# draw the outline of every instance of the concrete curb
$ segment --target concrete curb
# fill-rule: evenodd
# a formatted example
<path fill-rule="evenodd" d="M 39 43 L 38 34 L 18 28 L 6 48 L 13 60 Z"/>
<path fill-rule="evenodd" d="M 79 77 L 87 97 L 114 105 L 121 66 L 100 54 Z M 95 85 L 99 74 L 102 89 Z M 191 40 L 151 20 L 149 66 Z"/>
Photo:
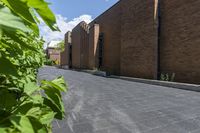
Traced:
<path fill-rule="evenodd" d="M 108 77 L 111 78 L 115 78 L 124 80 L 136 82 L 149 84 L 153 85 L 157 85 L 166 87 L 170 87 L 180 89 L 192 91 L 200 92 L 200 85 L 194 84 L 181 83 L 175 82 L 162 81 L 156 80 L 145 79 L 135 78 L 130 77 L 118 76 L 117 76 L 112 75 Z"/>
<path fill-rule="evenodd" d="M 98 76 L 106 77 L 106 75 L 107 77 L 106 72 L 102 71 L 92 70 L 81 70 L 81 72 L 84 72 L 92 74 Z"/>
<path fill-rule="evenodd" d="M 176 82 L 162 81 L 157 80 L 145 79 L 138 78 L 128 77 L 121 76 L 109 75 L 109 76 L 105 73 L 107 72 L 102 71 L 92 70 L 79 70 L 75 69 L 75 71 L 83 72 L 91 74 L 98 76 L 110 78 L 120 79 L 129 81 L 143 83 L 148 84 L 161 86 L 175 88 L 185 90 L 200 92 L 200 85 L 194 84 L 180 83 Z"/>

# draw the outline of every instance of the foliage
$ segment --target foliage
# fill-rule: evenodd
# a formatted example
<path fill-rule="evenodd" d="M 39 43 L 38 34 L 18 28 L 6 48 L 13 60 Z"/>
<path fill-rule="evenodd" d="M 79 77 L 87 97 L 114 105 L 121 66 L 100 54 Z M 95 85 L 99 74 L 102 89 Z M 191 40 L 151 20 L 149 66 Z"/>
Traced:
<path fill-rule="evenodd" d="M 17 98 L 17 93 L 14 92 L 7 89 L 8 90 L 5 89 L 0 91 L 0 97 L 1 101 L 5 101 L 0 103 L 0 129 L 1 133 L 7 132 L 16 133 L 35 133 L 40 132 L 44 133 L 46 132 L 50 132 L 51 128 L 51 123 L 54 117 L 55 118 L 60 119 L 64 118 L 64 108 L 62 102 L 61 95 L 60 91 L 66 91 L 65 87 L 66 88 L 63 77 L 59 77 L 59 78 L 52 81 L 42 81 L 42 86 L 38 87 L 35 82 L 30 82 L 25 84 L 24 89 L 24 91 L 20 94 L 21 96 Z M 43 90 L 45 95 L 41 95 L 41 90 Z"/>
<path fill-rule="evenodd" d="M 64 51 L 65 47 L 64 41 L 62 41 L 57 44 L 57 48 L 62 51 Z"/>
<path fill-rule="evenodd" d="M 39 15 L 46 24 L 53 30 L 57 30 L 55 16 L 48 7 L 48 4 L 43 0 L 0 0 L 0 133 L 42 133 L 51 132 L 51 123 L 54 118 L 59 119 L 64 119 L 64 108 L 61 96 L 61 92 L 66 91 L 66 86 L 63 77 L 60 77 L 52 81 L 42 81 L 40 86 L 37 85 L 36 77 L 38 68 L 44 64 L 45 58 L 42 47 L 44 42 L 39 36 L 39 31 L 38 24 L 39 20 L 37 16 Z"/>
<path fill-rule="evenodd" d="M 170 74 L 172 75 L 167 74 L 169 73 L 165 74 L 162 73 L 160 77 L 160 80 L 165 81 L 169 81 L 173 82 L 175 78 L 175 73 Z"/>
<path fill-rule="evenodd" d="M 47 59 L 47 57 L 44 63 L 45 65 L 52 66 L 56 65 L 55 61 L 54 61 L 50 59 Z"/>

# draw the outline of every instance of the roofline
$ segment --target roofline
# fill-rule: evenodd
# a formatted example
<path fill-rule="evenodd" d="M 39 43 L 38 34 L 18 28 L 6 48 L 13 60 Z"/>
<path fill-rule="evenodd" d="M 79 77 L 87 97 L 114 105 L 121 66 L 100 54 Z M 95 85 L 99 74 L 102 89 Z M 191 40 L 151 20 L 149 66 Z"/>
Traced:
<path fill-rule="evenodd" d="M 87 25 L 89 25 L 95 21 L 96 19 L 100 17 L 113 8 L 120 3 L 121 0 L 120 0 L 117 2 L 109 8 L 102 13 L 98 16 L 92 21 Z"/>
<path fill-rule="evenodd" d="M 72 30 L 72 31 L 82 24 L 82 23 L 87 24 L 85 21 L 82 21 L 78 23 Z"/>

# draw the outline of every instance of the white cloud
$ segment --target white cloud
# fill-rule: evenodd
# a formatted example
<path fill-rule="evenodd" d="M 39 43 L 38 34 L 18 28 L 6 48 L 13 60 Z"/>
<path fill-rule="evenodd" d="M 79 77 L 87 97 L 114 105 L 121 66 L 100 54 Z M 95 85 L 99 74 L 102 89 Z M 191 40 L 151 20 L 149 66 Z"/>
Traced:
<path fill-rule="evenodd" d="M 67 18 L 62 16 L 63 15 L 57 14 L 56 17 L 57 20 L 57 24 L 58 26 L 61 31 L 61 32 L 56 31 L 52 31 L 43 23 L 45 22 L 41 22 L 40 26 L 41 36 L 43 36 L 43 38 L 46 42 L 47 43 L 51 41 L 60 41 L 64 39 L 64 35 L 67 31 L 71 31 L 76 25 L 82 21 L 86 21 L 84 22 L 88 23 L 92 21 L 92 16 L 88 15 L 85 14 L 73 19 L 74 20 L 68 21 L 67 22 Z"/>

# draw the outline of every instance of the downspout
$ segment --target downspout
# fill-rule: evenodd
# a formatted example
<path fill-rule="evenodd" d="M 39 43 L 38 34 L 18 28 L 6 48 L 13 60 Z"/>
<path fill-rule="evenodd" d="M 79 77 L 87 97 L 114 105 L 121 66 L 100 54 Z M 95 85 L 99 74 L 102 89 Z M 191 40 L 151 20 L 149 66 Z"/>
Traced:
<path fill-rule="evenodd" d="M 158 0 L 158 15 L 157 20 L 158 18 L 157 22 L 158 20 L 157 34 L 157 80 L 160 80 L 161 71 L 160 68 L 160 51 L 161 37 L 161 5 L 160 0 Z"/>
<path fill-rule="evenodd" d="M 155 60 L 156 68 L 155 73 L 156 71 L 155 75 L 155 79 L 159 80 L 160 78 L 160 73 L 161 75 L 160 68 L 160 51 L 161 35 L 161 11 L 160 4 L 160 0 L 154 0 L 155 4 L 154 11 L 154 17 L 156 32 L 156 38 L 157 36 L 156 41 L 156 50 L 155 55 L 156 59 Z"/>

